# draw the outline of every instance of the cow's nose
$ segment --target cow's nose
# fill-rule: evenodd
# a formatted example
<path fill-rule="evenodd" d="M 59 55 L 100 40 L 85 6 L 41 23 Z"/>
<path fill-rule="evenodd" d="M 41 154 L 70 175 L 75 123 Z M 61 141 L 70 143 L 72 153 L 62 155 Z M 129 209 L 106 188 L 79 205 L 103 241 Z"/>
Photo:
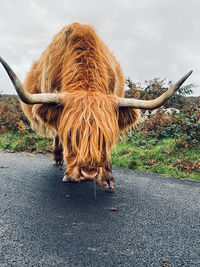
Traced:
<path fill-rule="evenodd" d="M 92 170 L 86 170 L 88 171 L 81 169 L 81 173 L 82 177 L 79 178 L 82 180 L 87 179 L 94 180 L 94 179 L 98 174 L 99 173 L 95 170 L 90 171 Z"/>

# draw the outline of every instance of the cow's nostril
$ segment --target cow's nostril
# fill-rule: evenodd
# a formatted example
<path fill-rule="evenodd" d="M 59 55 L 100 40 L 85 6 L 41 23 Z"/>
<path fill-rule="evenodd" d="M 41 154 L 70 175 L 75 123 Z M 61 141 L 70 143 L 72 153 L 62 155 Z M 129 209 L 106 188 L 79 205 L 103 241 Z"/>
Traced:
<path fill-rule="evenodd" d="M 84 178 L 89 179 L 94 179 L 98 174 L 98 172 L 96 171 L 86 171 L 82 169 L 81 170 L 81 174 L 82 174 Z"/>

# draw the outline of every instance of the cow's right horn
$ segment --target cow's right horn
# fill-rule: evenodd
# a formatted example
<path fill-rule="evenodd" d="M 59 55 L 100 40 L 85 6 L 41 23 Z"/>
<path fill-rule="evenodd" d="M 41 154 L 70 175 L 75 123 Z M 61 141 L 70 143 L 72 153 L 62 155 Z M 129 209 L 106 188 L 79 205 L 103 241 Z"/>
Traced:
<path fill-rule="evenodd" d="M 117 101 L 118 106 L 124 108 L 124 107 L 128 107 L 148 110 L 152 110 L 158 108 L 164 104 L 180 87 L 191 74 L 193 72 L 191 71 L 184 76 L 176 83 L 169 89 L 167 91 L 157 98 L 152 100 L 143 100 L 128 98 L 117 97 L 116 101 Z"/>
<path fill-rule="evenodd" d="M 16 90 L 19 97 L 22 101 L 23 102 L 27 104 L 33 104 L 52 103 L 61 103 L 61 95 L 53 93 L 47 93 L 35 94 L 31 94 L 25 89 L 20 81 L 16 75 L 7 63 L 0 57 L 0 61 L 10 78 Z"/>

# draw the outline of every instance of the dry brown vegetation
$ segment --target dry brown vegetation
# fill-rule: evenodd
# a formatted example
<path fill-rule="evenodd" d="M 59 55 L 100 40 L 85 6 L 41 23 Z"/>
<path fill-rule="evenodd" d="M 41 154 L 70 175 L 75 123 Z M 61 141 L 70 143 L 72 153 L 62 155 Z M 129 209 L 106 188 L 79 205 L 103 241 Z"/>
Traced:
<path fill-rule="evenodd" d="M 29 129 L 28 124 L 28 122 L 21 109 L 21 107 L 19 101 L 18 96 L 12 95 L 4 95 L 0 94 L 0 134 L 4 133 L 8 131 L 18 131 L 25 130 Z"/>

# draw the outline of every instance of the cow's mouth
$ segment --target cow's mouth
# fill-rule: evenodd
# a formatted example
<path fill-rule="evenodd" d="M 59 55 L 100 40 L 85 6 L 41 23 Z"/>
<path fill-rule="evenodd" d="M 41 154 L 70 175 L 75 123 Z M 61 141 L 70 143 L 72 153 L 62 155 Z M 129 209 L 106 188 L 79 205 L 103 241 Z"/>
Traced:
<path fill-rule="evenodd" d="M 115 188 L 113 175 L 111 170 L 107 170 L 107 171 L 101 167 L 93 168 L 83 167 L 77 166 L 69 173 L 66 172 L 63 178 L 63 182 L 73 182 L 88 181 L 95 182 L 101 187 L 105 189 L 113 189 Z"/>
<path fill-rule="evenodd" d="M 81 176 L 80 174 L 80 180 L 88 180 L 86 179 L 91 180 L 96 180 L 96 179 L 98 175 L 98 171 L 96 170 L 88 171 L 88 170 L 86 171 L 85 169 L 81 169 L 80 172 Z"/>
<path fill-rule="evenodd" d="M 92 181 L 97 182 L 98 185 L 103 188 L 108 189 L 110 188 L 113 189 L 115 188 L 114 181 L 111 171 L 110 174 L 110 178 L 107 172 L 107 176 L 106 174 L 105 176 L 106 172 L 104 174 L 101 167 L 97 168 L 99 169 L 89 169 L 80 168 L 80 180 L 83 181 Z"/>

